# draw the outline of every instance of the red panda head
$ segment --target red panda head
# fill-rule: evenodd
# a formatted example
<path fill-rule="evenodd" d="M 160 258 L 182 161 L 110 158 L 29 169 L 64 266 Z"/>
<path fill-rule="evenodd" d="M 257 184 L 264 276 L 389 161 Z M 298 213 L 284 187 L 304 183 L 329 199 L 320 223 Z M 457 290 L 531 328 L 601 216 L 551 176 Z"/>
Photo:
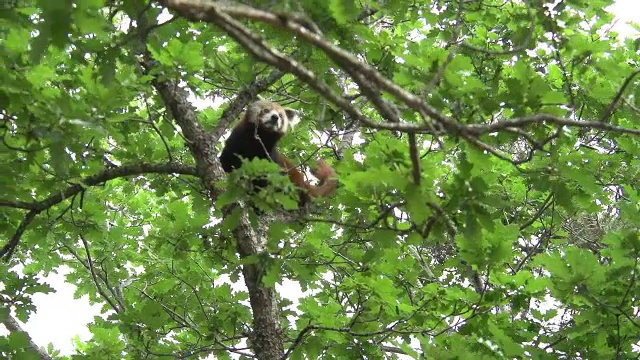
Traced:
<path fill-rule="evenodd" d="M 249 105 L 246 115 L 248 121 L 252 122 L 258 126 L 275 133 L 284 134 L 294 127 L 293 126 L 299 122 L 299 111 L 289 108 L 285 108 L 275 103 L 265 100 L 260 100 Z"/>

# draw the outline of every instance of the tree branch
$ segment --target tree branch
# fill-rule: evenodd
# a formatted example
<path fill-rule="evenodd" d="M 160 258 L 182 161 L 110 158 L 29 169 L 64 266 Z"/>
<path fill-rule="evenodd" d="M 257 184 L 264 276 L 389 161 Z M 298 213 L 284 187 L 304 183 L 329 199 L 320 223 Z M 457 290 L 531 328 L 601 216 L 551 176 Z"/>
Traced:
<path fill-rule="evenodd" d="M 491 133 L 503 130 L 509 127 L 514 128 L 522 128 L 534 124 L 538 124 L 548 122 L 556 125 L 572 127 L 598 129 L 631 134 L 640 135 L 640 129 L 634 129 L 621 127 L 597 121 L 581 121 L 564 118 L 549 114 L 543 113 L 506 120 L 488 124 L 470 124 L 466 126 L 466 130 L 476 135 Z"/>
<path fill-rule="evenodd" d="M 89 245 L 87 241 L 84 236 L 80 235 L 80 238 L 84 247 L 86 256 L 88 268 L 95 285 L 98 292 L 102 297 L 111 307 L 116 313 L 120 313 L 125 309 L 121 309 L 104 291 L 101 286 L 97 276 L 90 250 Z"/>
<path fill-rule="evenodd" d="M 83 179 L 80 183 L 72 185 L 66 189 L 56 193 L 41 201 L 30 203 L 14 200 L 0 200 L 0 207 L 10 207 L 29 210 L 25 217 L 8 243 L 4 245 L 0 251 L 0 258 L 4 258 L 5 262 L 9 260 L 18 244 L 22 235 L 28 226 L 40 212 L 44 211 L 81 192 L 87 187 L 97 185 L 113 179 L 124 177 L 151 173 L 166 174 L 173 174 L 196 175 L 195 170 L 192 166 L 173 163 L 157 164 L 143 164 L 128 165 L 107 169 L 100 173 Z"/>
<path fill-rule="evenodd" d="M 155 173 L 156 174 L 179 174 L 196 176 L 196 171 L 193 166 L 174 163 L 164 163 L 158 164 L 144 163 L 139 164 L 125 165 L 114 168 L 106 169 L 98 174 L 86 177 L 76 184 L 72 185 L 66 189 L 58 192 L 41 201 L 29 203 L 24 201 L 0 199 L 0 206 L 17 208 L 40 212 L 49 208 L 80 192 L 87 187 L 97 185 L 117 178 Z"/>
<path fill-rule="evenodd" d="M 20 325 L 14 317 L 8 314 L 7 318 L 2 322 L 5 326 L 10 332 L 21 332 L 25 334 L 28 339 L 28 347 L 39 356 L 40 359 L 45 360 L 53 360 L 53 358 L 40 348 L 33 340 L 26 331 L 24 331 Z"/>
<path fill-rule="evenodd" d="M 177 123 L 181 127 L 188 146 L 196 162 L 197 172 L 209 194 L 210 200 L 214 201 L 221 192 L 215 185 L 215 180 L 224 178 L 226 174 L 222 169 L 216 150 L 217 139 L 213 138 L 212 134 L 205 132 L 198 120 L 194 107 L 189 103 L 186 90 L 179 87 L 177 81 L 165 78 L 154 77 L 152 84 L 157 91 Z M 283 334 L 280 321 L 280 312 L 275 290 L 262 283 L 262 275 L 266 271 L 264 263 L 247 263 L 242 266 L 243 275 L 249 294 L 249 298 L 253 316 L 252 347 L 257 358 L 267 360 L 278 358 L 284 353 Z M 243 214 L 240 218 L 240 222 L 235 230 L 237 250 L 242 259 L 253 256 L 270 256 L 266 251 L 266 233 L 268 221 L 264 220 L 260 226 L 253 227 L 245 210 L 241 208 Z M 158 65 L 144 46 L 145 37 L 141 35 L 140 54 L 143 59 L 139 61 L 147 74 Z M 139 20 L 140 30 L 144 31 L 146 20 L 142 15 Z M 228 115 L 229 119 L 224 121 L 231 121 L 232 116 Z"/>
<path fill-rule="evenodd" d="M 412 164 L 412 172 L 413 180 L 416 186 L 421 186 L 421 171 L 420 160 L 417 148 L 416 139 L 416 133 L 409 133 L 409 148 L 410 156 Z"/>
<path fill-rule="evenodd" d="M 163 5 L 176 11 L 190 20 L 211 22 L 220 26 L 220 20 L 228 21 L 229 18 L 245 18 L 266 23 L 272 26 L 289 30 L 322 50 L 346 71 L 354 70 L 362 74 L 363 78 L 395 96 L 416 110 L 422 109 L 431 117 L 443 123 L 455 124 L 454 120 L 445 116 L 413 94 L 407 91 L 382 75 L 374 67 L 359 60 L 355 56 L 324 38 L 319 32 L 310 30 L 308 25 L 292 14 L 271 12 L 239 4 L 232 4 L 225 2 L 211 2 L 200 0 L 159 0 Z"/>
<path fill-rule="evenodd" d="M 513 163 L 512 159 L 493 148 L 479 139 L 478 135 L 498 131 L 503 131 L 508 127 L 513 128 L 548 122 L 558 125 L 585 128 L 593 128 L 640 135 L 640 130 L 625 128 L 598 122 L 578 121 L 546 114 L 539 114 L 488 124 L 461 124 L 427 104 L 422 98 L 407 91 L 382 75 L 374 67 L 359 60 L 353 55 L 324 38 L 320 32 L 305 19 L 304 21 L 294 14 L 277 13 L 229 2 L 209 2 L 201 0 L 159 0 L 160 3 L 192 21 L 206 21 L 219 26 L 257 58 L 282 70 L 291 73 L 320 93 L 328 100 L 339 107 L 353 119 L 370 128 L 400 131 L 410 133 L 428 133 L 437 135 L 443 130 L 451 135 L 461 136 L 475 145 L 503 159 Z M 310 70 L 266 45 L 263 39 L 240 23 L 236 18 L 243 18 L 263 22 L 279 28 L 289 30 L 300 38 L 320 48 L 337 64 L 348 73 L 383 116 L 389 120 L 397 118 L 390 107 L 380 101 L 379 92 L 386 91 L 420 114 L 425 121 L 420 124 L 401 122 L 375 122 L 365 116 L 345 98 L 339 96 Z M 441 125 L 443 129 L 437 129 L 425 117 L 431 118 Z M 616 100 L 609 108 L 615 107 Z"/>
<path fill-rule="evenodd" d="M 634 77 L 640 74 L 640 69 L 633 72 L 627 77 L 614 98 L 608 107 L 605 112 L 599 120 L 601 122 L 607 122 L 622 98 L 623 95 L 626 89 L 630 84 Z"/>

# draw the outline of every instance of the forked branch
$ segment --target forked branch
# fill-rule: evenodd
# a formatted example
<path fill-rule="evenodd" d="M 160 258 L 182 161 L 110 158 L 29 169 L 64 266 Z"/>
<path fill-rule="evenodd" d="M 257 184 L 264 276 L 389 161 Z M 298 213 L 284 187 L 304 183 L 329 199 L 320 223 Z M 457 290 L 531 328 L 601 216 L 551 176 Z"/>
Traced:
<path fill-rule="evenodd" d="M 4 258 L 5 262 L 9 260 L 19 243 L 21 237 L 28 226 L 35 218 L 40 213 L 79 193 L 88 187 L 98 185 L 117 178 L 153 173 L 160 174 L 173 174 L 196 175 L 196 169 L 192 166 L 174 163 L 156 164 L 149 164 L 143 163 L 110 168 L 105 170 L 95 175 L 87 177 L 78 183 L 70 186 L 63 190 L 56 192 L 52 195 L 41 201 L 28 202 L 19 200 L 5 199 L 0 199 L 0 207 L 9 207 L 18 209 L 29 210 L 9 241 L 0 249 L 0 258 Z"/>

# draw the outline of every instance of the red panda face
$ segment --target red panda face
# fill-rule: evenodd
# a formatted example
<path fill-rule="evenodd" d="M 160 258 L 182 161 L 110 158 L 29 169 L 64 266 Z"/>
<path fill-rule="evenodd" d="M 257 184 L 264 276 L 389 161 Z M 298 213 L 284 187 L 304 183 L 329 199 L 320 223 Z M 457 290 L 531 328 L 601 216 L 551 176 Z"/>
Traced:
<path fill-rule="evenodd" d="M 285 134 L 299 121 L 299 116 L 296 110 L 288 108 L 284 108 L 277 104 L 264 100 L 260 100 L 250 105 L 247 113 L 250 119 L 259 126 L 276 133 Z"/>
<path fill-rule="evenodd" d="M 263 109 L 260 116 L 258 120 L 260 125 L 265 128 L 272 130 L 274 132 L 283 133 L 283 134 L 287 132 L 288 124 L 288 119 L 286 115 L 282 111 L 278 111 L 278 109 Z"/>

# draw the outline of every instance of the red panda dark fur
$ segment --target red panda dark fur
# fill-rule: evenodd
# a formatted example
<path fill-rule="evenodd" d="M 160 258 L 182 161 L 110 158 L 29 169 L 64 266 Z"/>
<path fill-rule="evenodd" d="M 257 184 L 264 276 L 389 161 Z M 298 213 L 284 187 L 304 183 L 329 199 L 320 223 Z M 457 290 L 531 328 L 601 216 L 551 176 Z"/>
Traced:
<path fill-rule="evenodd" d="M 297 187 L 301 189 L 300 204 L 304 205 L 312 197 L 328 196 L 334 192 L 337 186 L 336 171 L 323 160 L 318 160 L 318 167 L 313 173 L 320 181 L 319 186 L 313 186 L 307 182 L 303 173 L 296 167 L 294 163 L 278 152 L 277 144 L 282 137 L 288 132 L 298 119 L 299 115 L 297 111 L 266 100 L 259 100 L 249 105 L 247 110 L 233 129 L 226 142 L 220 157 L 221 164 L 225 172 L 229 173 L 239 168 L 242 164 L 242 158 L 250 160 L 255 158 L 268 159 L 277 163 Z M 265 179 L 256 179 L 253 183 L 256 188 L 262 188 L 268 185 Z"/>

